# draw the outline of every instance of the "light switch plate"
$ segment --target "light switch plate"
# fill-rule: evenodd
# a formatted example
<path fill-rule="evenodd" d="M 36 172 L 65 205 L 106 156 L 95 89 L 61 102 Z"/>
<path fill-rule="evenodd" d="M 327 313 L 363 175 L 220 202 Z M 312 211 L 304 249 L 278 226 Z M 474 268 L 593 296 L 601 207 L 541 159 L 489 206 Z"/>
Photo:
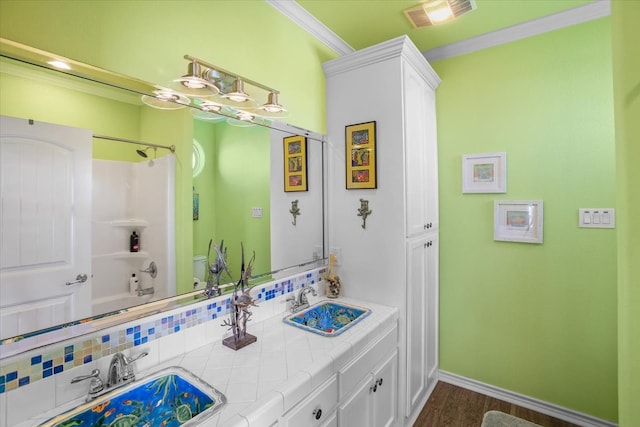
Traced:
<path fill-rule="evenodd" d="M 615 209 L 611 208 L 579 208 L 579 227 L 584 228 L 615 228 Z"/>
<path fill-rule="evenodd" d="M 261 207 L 252 207 L 252 217 L 255 218 L 259 218 L 263 217 L 263 208 Z"/>

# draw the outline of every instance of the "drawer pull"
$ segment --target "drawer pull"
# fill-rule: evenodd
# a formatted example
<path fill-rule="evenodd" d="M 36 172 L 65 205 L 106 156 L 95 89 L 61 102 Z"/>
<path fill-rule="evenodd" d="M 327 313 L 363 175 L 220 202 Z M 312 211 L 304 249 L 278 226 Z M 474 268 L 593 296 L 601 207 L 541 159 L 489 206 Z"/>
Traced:
<path fill-rule="evenodd" d="M 320 420 L 320 419 L 322 415 L 322 410 L 319 408 L 313 411 L 313 415 L 314 415 L 316 420 Z"/>

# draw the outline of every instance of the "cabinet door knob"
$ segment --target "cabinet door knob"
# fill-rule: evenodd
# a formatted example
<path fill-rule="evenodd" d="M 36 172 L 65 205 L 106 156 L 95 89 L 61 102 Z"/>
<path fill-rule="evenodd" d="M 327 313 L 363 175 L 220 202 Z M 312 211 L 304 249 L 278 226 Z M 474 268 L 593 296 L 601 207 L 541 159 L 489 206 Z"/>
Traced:
<path fill-rule="evenodd" d="M 319 408 L 313 411 L 313 415 L 314 415 L 316 420 L 320 420 L 320 419 L 322 415 L 322 410 Z"/>
<path fill-rule="evenodd" d="M 381 377 L 378 381 L 378 385 L 381 386 L 383 384 L 383 380 Z"/>

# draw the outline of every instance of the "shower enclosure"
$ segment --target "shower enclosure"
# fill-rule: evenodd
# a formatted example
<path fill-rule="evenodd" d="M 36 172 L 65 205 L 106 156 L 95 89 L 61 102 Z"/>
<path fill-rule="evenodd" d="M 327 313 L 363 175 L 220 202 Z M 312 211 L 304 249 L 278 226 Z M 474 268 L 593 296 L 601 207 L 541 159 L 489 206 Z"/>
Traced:
<path fill-rule="evenodd" d="M 137 163 L 93 159 L 92 242 L 92 263 L 93 279 L 92 310 L 94 315 L 121 309 L 176 295 L 175 246 L 175 156 L 170 154 L 156 159 L 147 160 Z M 152 293 L 148 291 L 143 295 L 130 291 L 130 279 L 133 273 L 139 279 L 139 289 L 153 289 Z M 139 236 L 139 251 L 131 252 L 129 247 L 130 237 L 134 230 Z M 155 279 L 148 271 L 152 261 L 158 267 Z"/>

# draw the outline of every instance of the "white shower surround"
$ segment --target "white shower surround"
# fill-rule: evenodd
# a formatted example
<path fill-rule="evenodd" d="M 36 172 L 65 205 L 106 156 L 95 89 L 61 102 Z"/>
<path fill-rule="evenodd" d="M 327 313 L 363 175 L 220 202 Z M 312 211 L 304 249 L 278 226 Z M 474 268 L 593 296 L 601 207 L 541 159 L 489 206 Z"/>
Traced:
<path fill-rule="evenodd" d="M 175 247 L 175 156 L 167 155 L 157 159 L 136 163 L 94 159 L 93 163 L 92 242 L 93 305 L 94 315 L 127 307 L 175 295 L 176 272 Z M 138 297 L 129 293 L 129 279 L 134 272 L 139 277 L 142 288 L 155 287 L 154 295 Z M 129 236 L 134 229 L 140 236 L 140 252 L 131 254 L 129 250 Z M 148 267 L 151 260 L 157 264 L 158 276 L 153 280 L 149 274 L 139 271 Z"/>

